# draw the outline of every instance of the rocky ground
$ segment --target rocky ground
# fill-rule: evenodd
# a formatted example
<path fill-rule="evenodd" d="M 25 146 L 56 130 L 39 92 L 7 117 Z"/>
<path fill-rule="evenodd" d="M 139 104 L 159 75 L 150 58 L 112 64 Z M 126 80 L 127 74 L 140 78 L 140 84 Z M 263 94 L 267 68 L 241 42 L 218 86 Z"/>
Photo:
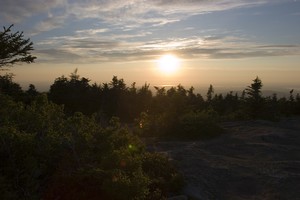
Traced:
<path fill-rule="evenodd" d="M 282 199 L 293 200 L 300 199 L 300 118 L 294 118 L 290 119 L 285 119 L 278 122 L 258 121 L 227 122 L 222 124 L 226 132 L 220 137 L 207 141 L 157 141 L 152 143 L 151 146 L 155 151 L 164 152 L 172 159 L 184 176 L 186 184 L 183 193 L 191 199 L 201 200 L 214 199 L 226 200 L 257 199 Z"/>

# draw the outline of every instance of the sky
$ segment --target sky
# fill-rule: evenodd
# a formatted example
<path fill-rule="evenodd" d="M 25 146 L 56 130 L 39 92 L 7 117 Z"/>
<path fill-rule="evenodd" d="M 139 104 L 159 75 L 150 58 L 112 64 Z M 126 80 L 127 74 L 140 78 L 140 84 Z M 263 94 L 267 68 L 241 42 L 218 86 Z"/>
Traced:
<path fill-rule="evenodd" d="M 216 90 L 223 88 L 231 90 L 245 87 L 251 83 L 257 76 L 262 79 L 265 89 L 291 89 L 300 90 L 300 0 L 150 0 L 11 0 L 0 0 L 0 25 L 7 27 L 14 23 L 13 31 L 23 31 L 26 38 L 30 38 L 34 45 L 33 55 L 37 57 L 34 64 L 15 65 L 9 72 L 15 74 L 15 81 L 19 82 L 25 89 L 31 82 L 40 90 L 48 90 L 55 79 L 63 75 L 68 76 L 76 69 L 81 77 L 89 78 L 93 82 L 101 83 L 109 82 L 114 75 L 124 79 L 128 86 L 134 81 L 139 86 L 147 82 L 152 86 L 175 85 L 181 84 L 186 87 L 205 88 L 212 84 Z M 177 57 L 180 65 L 177 71 L 171 74 L 162 73 L 158 65 L 158 60 L 165 54 L 171 54 Z"/>

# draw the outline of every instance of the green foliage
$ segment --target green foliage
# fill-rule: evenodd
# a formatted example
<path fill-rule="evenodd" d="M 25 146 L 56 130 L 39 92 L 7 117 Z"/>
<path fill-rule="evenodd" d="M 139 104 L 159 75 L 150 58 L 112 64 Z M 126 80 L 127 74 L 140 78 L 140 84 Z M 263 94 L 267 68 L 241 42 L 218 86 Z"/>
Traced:
<path fill-rule="evenodd" d="M 4 94 L 9 96 L 13 98 L 13 99 L 17 101 L 21 101 L 27 104 L 30 104 L 39 93 L 35 88 L 35 86 L 31 84 L 30 83 L 29 88 L 25 93 L 22 89 L 21 86 L 17 83 L 13 82 L 14 75 L 12 74 L 5 74 L 4 76 L 0 75 L 0 94 Z"/>
<path fill-rule="evenodd" d="M 5 74 L 7 75 L 0 76 L 0 94 L 5 94 L 10 96 L 14 98 L 15 100 L 19 101 L 21 100 L 23 96 L 23 92 L 20 85 L 16 83 L 13 82 L 13 74 Z"/>
<path fill-rule="evenodd" d="M 191 112 L 181 116 L 179 123 L 179 133 L 180 131 L 179 137 L 190 139 L 194 139 L 198 138 L 205 139 L 212 138 L 221 134 L 223 129 L 219 126 L 218 121 L 219 118 L 217 113 L 211 109 L 207 111 L 197 112 Z"/>
<path fill-rule="evenodd" d="M 185 90 L 183 86 L 179 85 L 176 88 L 172 87 L 168 90 L 156 87 L 157 94 L 153 99 L 149 112 L 143 112 L 136 121 L 136 122 L 140 128 L 140 133 L 144 136 L 152 136 L 184 138 L 194 139 L 197 138 L 210 138 L 216 136 L 222 132 L 218 124 L 219 118 L 218 113 L 213 108 L 216 104 L 215 99 L 210 99 L 209 104 L 205 105 L 203 98 L 199 95 L 195 95 L 192 88 Z M 213 88 L 211 85 L 210 90 L 211 96 L 213 92 Z"/>
<path fill-rule="evenodd" d="M 89 117 L 77 112 L 70 116 L 66 116 L 62 107 L 48 101 L 47 95 L 38 95 L 30 105 L 26 105 L 20 102 L 16 102 L 6 95 L 0 94 L 0 143 L 1 172 L 0 179 L 1 190 L 0 199 L 109 199 L 113 200 L 134 199 L 153 199 L 154 195 L 164 198 L 168 194 L 164 191 L 171 191 L 173 179 L 168 173 L 176 174 L 175 169 L 164 172 L 164 179 L 158 181 L 153 174 L 159 174 L 161 169 L 167 166 L 171 167 L 170 162 L 157 162 L 156 165 L 164 165 L 154 169 L 144 167 L 151 163 L 156 162 L 145 151 L 143 143 L 126 128 L 122 128 L 118 118 L 112 118 L 110 125 L 102 128 L 94 116 Z M 152 195 L 151 191 L 156 191 Z"/>
<path fill-rule="evenodd" d="M 19 196 L 30 197 L 36 198 L 35 194 L 36 194 L 38 187 L 39 183 L 38 179 L 34 180 L 34 178 L 39 176 L 40 169 L 37 163 L 37 160 L 34 156 L 34 149 L 35 145 L 33 141 L 33 134 L 24 134 L 12 127 L 1 127 L 0 130 L 1 148 L 0 152 L 1 156 L 1 169 L 2 173 L 1 178 L 5 184 L 3 185 L 2 190 L 14 192 L 12 193 L 0 194 L 4 196 L 0 199 L 5 199 L 9 196 Z M 13 193 L 16 192 L 16 194 Z"/>
<path fill-rule="evenodd" d="M 55 113 L 57 117 L 54 118 L 59 120 L 59 108 L 49 104 L 48 105 L 44 95 L 33 105 L 27 108 L 21 103 L 16 103 L 5 96 L 0 95 L 1 105 L 0 115 L 3 117 L 0 123 L 1 153 L 2 163 L 1 167 L 2 175 L 1 179 L 6 183 L 7 191 L 12 191 L 8 194 L 3 194 L 10 196 L 17 196 L 17 199 L 24 198 L 39 199 L 39 190 L 42 185 L 47 175 L 52 169 L 52 165 L 57 161 L 59 148 L 55 137 L 55 133 L 59 127 L 56 120 L 51 120 L 51 115 Z M 4 195 L 2 199 L 7 199 Z"/>
<path fill-rule="evenodd" d="M 11 29 L 13 26 L 12 24 L 10 27 L 6 28 L 4 27 L 2 32 L 0 32 L 0 69 L 5 66 L 8 67 L 13 65 L 17 63 L 32 63 L 37 58 L 31 55 L 31 51 L 33 50 L 33 43 L 29 41 L 31 40 L 22 38 L 24 37 L 23 32 L 19 32 L 11 33 Z"/>
<path fill-rule="evenodd" d="M 147 153 L 143 155 L 142 160 L 142 168 L 145 173 L 150 177 L 150 193 L 154 193 L 156 195 L 160 193 L 161 197 L 161 198 L 166 194 L 171 194 L 169 193 L 177 194 L 183 186 L 183 177 L 177 171 L 174 167 L 168 160 L 168 158 L 158 153 Z"/>
<path fill-rule="evenodd" d="M 111 179 L 104 180 L 103 187 L 105 191 L 108 195 L 109 199 L 122 200 L 126 200 L 130 199 L 137 200 L 142 200 L 146 199 L 149 194 L 149 188 L 148 190 L 149 181 L 148 177 L 143 174 L 142 170 L 137 170 L 130 175 L 121 170 L 115 170 L 111 172 Z"/>

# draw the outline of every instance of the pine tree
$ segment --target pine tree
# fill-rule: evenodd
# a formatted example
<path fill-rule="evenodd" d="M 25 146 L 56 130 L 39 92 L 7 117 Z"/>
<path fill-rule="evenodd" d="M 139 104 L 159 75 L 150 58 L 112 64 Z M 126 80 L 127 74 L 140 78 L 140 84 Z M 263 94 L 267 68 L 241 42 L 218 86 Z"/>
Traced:
<path fill-rule="evenodd" d="M 0 69 L 4 67 L 8 67 L 12 66 L 17 63 L 32 63 L 37 58 L 31 55 L 31 51 L 33 50 L 33 43 L 29 40 L 31 39 L 24 39 L 23 36 L 24 38 L 23 32 L 16 31 L 18 32 L 12 33 L 11 32 L 11 28 L 14 26 L 12 25 L 8 28 L 3 27 L 3 32 L 0 32 Z"/>
<path fill-rule="evenodd" d="M 246 88 L 246 94 L 248 95 L 246 100 L 248 104 L 250 111 L 250 115 L 255 118 L 256 118 L 262 113 L 263 109 L 263 102 L 264 100 L 261 93 L 261 89 L 263 85 L 261 79 L 260 81 L 259 77 L 256 77 L 251 85 Z"/>

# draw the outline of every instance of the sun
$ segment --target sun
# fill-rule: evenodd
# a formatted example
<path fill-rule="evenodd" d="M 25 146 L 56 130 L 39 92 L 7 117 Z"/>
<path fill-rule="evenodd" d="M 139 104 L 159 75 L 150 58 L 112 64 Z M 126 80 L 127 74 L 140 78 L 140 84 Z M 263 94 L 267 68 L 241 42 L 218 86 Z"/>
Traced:
<path fill-rule="evenodd" d="M 175 73 L 178 69 L 180 64 L 180 60 L 174 55 L 170 54 L 166 54 L 166 55 L 161 56 L 158 61 L 158 66 L 161 72 L 168 75 Z"/>

